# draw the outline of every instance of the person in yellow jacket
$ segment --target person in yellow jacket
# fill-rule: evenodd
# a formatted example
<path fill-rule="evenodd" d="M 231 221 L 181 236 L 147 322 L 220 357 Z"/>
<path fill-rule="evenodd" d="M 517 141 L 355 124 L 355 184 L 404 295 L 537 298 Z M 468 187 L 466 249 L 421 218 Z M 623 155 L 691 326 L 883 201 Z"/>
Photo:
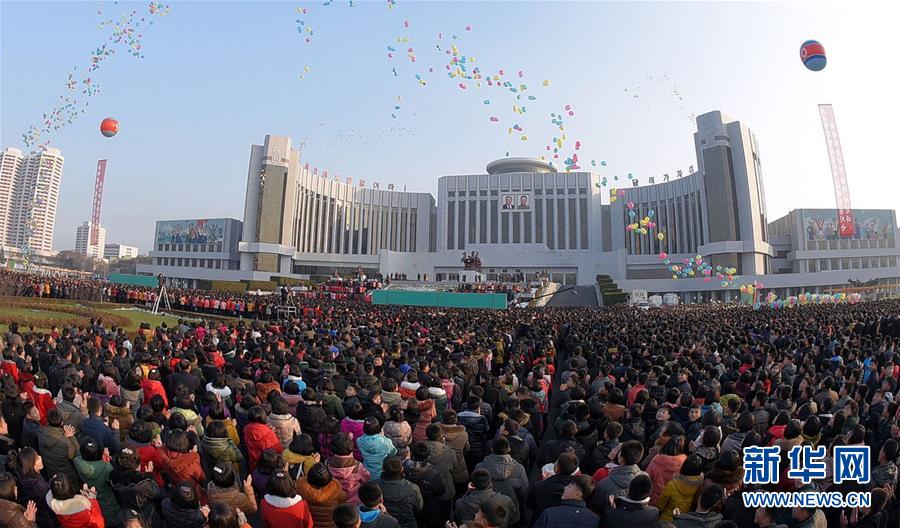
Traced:
<path fill-rule="evenodd" d="M 657 503 L 659 511 L 659 520 L 672 522 L 674 516 L 673 510 L 677 509 L 683 512 L 691 511 L 693 500 L 698 489 L 704 480 L 701 470 L 702 462 L 701 457 L 691 454 L 683 463 L 678 474 L 668 482 L 659 497 Z"/>

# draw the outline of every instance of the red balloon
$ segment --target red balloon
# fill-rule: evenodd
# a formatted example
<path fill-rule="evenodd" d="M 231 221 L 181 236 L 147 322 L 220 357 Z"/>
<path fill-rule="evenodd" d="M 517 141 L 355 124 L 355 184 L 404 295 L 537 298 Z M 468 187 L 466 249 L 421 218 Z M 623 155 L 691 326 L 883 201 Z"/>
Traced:
<path fill-rule="evenodd" d="M 112 118 L 108 117 L 101 122 L 100 126 L 100 130 L 103 136 L 108 137 L 112 137 L 116 135 L 118 131 L 119 125 L 118 121 Z"/>

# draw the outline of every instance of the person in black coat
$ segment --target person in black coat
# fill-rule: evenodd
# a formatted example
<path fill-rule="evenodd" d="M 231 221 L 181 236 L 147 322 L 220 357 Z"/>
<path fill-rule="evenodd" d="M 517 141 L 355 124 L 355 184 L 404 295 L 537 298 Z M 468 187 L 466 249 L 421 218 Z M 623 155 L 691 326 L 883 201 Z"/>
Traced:
<path fill-rule="evenodd" d="M 458 424 L 465 427 L 468 435 L 470 449 L 466 455 L 467 467 L 470 472 L 478 462 L 482 461 L 485 455 L 485 449 L 489 437 L 490 425 L 487 418 L 480 413 L 481 403 L 481 398 L 475 395 L 471 395 L 467 401 L 467 410 L 459 413 L 457 418 Z"/>
<path fill-rule="evenodd" d="M 600 518 L 588 508 L 585 502 L 585 498 L 590 497 L 593 491 L 593 483 L 591 477 L 584 475 L 577 475 L 564 489 L 561 498 L 561 504 L 543 511 L 538 518 L 535 524 L 535 528 L 567 527 L 574 528 L 596 528 L 600 522 Z"/>
<path fill-rule="evenodd" d="M 428 461 L 430 454 L 430 449 L 425 442 L 415 442 L 410 449 L 411 459 L 404 462 L 404 469 L 407 480 L 419 486 L 423 500 L 423 508 L 417 515 L 417 526 L 428 528 L 443 528 L 446 518 L 442 515 L 441 498 L 447 491 L 443 480 Z"/>
<path fill-rule="evenodd" d="M 161 491 L 154 478 L 153 472 L 154 468 L 152 462 L 148 462 L 147 467 L 141 467 L 140 454 L 135 450 L 127 447 L 122 449 L 116 459 L 116 465 L 110 474 L 109 481 L 118 502 L 121 507 L 138 513 L 141 519 L 151 528 L 158 528 L 162 526 L 162 520 L 159 510 L 158 502 L 161 496 Z"/>
<path fill-rule="evenodd" d="M 319 452 L 319 435 L 323 430 L 323 425 L 327 416 L 320 402 L 318 401 L 316 392 L 311 388 L 306 388 L 301 393 L 301 400 L 297 405 L 296 412 L 296 416 L 300 424 L 301 430 L 305 433 L 310 435 L 313 440 L 314 449 Z"/>
<path fill-rule="evenodd" d="M 534 483 L 531 488 L 525 504 L 533 511 L 531 526 L 537 521 L 538 514 L 548 508 L 558 506 L 562 503 L 563 492 L 567 485 L 572 482 L 579 464 L 578 458 L 572 451 L 561 453 L 554 467 L 555 474 L 543 480 Z"/>
<path fill-rule="evenodd" d="M 613 506 L 606 509 L 600 523 L 600 528 L 618 528 L 622 527 L 635 528 L 652 528 L 659 517 L 659 509 L 648 505 L 652 489 L 652 481 L 647 473 L 640 473 L 631 480 L 626 496 L 615 497 Z"/>

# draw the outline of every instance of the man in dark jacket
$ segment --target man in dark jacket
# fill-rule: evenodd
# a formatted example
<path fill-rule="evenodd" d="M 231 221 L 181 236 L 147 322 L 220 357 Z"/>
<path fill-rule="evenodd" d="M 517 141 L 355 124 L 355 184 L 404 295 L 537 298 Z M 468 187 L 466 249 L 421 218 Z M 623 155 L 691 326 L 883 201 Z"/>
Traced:
<path fill-rule="evenodd" d="M 629 484 L 627 494 L 623 496 L 615 497 L 614 503 L 607 508 L 602 518 L 601 528 L 617 528 L 626 526 L 630 528 L 652 528 L 659 517 L 659 510 L 655 507 L 648 506 L 653 482 L 647 474 L 642 473 L 634 477 Z"/>
<path fill-rule="evenodd" d="M 467 410 L 463 411 L 458 414 L 458 424 L 465 427 L 469 438 L 470 449 L 466 457 L 468 469 L 471 471 L 476 463 L 480 462 L 484 458 L 486 445 L 490 429 L 490 425 L 486 417 L 480 413 L 481 403 L 481 398 L 472 394 L 467 401 Z"/>
<path fill-rule="evenodd" d="M 103 448 L 107 448 L 110 454 L 114 455 L 118 453 L 120 448 L 120 440 L 118 420 L 113 420 L 111 427 L 107 425 L 101 416 L 103 409 L 99 400 L 93 397 L 88 400 L 88 417 L 82 422 L 81 431 L 82 436 L 90 436 L 100 444 Z"/>
<path fill-rule="evenodd" d="M 301 393 L 301 401 L 297 404 L 296 413 L 297 418 L 300 423 L 301 429 L 304 433 L 309 434 L 313 441 L 314 449 L 318 452 L 320 448 L 319 443 L 319 434 L 322 432 L 323 424 L 327 417 L 322 405 L 318 401 L 316 392 L 311 388 L 306 388 Z"/>
<path fill-rule="evenodd" d="M 374 483 L 370 481 L 361 485 L 359 489 L 359 498 L 362 504 L 359 508 L 360 528 L 399 528 L 400 526 L 396 519 L 384 511 L 382 490 Z"/>
<path fill-rule="evenodd" d="M 533 484 L 527 500 L 528 507 L 534 512 L 532 516 L 532 527 L 538 515 L 546 509 L 561 504 L 564 489 L 573 479 L 579 463 L 577 458 L 572 451 L 561 453 L 554 467 L 554 475 Z"/>
<path fill-rule="evenodd" d="M 624 495 L 632 480 L 641 472 L 638 463 L 642 458 L 644 452 L 643 445 L 635 441 L 628 441 L 619 445 L 615 460 L 619 465 L 611 470 L 606 478 L 599 481 L 596 486 L 590 502 L 590 506 L 594 512 L 601 514 L 610 506 L 609 497 Z"/>
<path fill-rule="evenodd" d="M 384 459 L 381 479 L 374 481 L 382 489 L 383 497 L 383 502 L 389 514 L 397 520 L 401 528 L 417 528 L 416 515 L 423 509 L 423 499 L 421 491 L 417 485 L 404 478 L 403 464 L 400 458 L 395 456 L 391 456 Z"/>
<path fill-rule="evenodd" d="M 80 481 L 73 462 L 79 451 L 79 444 L 75 437 L 75 428 L 70 425 L 63 425 L 63 418 L 58 409 L 49 409 L 48 414 L 48 425 L 41 428 L 39 439 L 39 451 L 42 456 L 46 473 L 50 475 L 59 474 L 64 474 L 76 483 Z"/>
<path fill-rule="evenodd" d="M 524 502 L 528 492 L 529 484 L 526 470 L 520 463 L 513 459 L 510 453 L 510 445 L 507 437 L 501 436 L 493 443 L 492 448 L 493 453 L 476 466 L 476 470 L 482 468 L 489 472 L 492 483 L 493 489 L 514 501 L 519 512 L 524 512 Z"/>
<path fill-rule="evenodd" d="M 468 490 L 464 496 L 455 501 L 455 521 L 460 524 L 470 521 L 473 521 L 482 503 L 492 500 L 502 505 L 507 511 L 506 517 L 510 525 L 515 525 L 519 519 L 519 512 L 516 503 L 508 497 L 493 490 L 490 472 L 483 468 L 475 470 L 472 474 Z"/>
<path fill-rule="evenodd" d="M 442 506 L 450 502 L 442 503 L 440 498 L 447 493 L 447 489 L 442 478 L 435 471 L 433 465 L 429 463 L 430 450 L 426 442 L 416 442 L 411 446 L 410 451 L 411 458 L 404 463 L 404 471 L 407 479 L 419 487 L 423 498 L 423 508 L 417 517 L 417 525 L 426 528 L 443 528 L 445 522 L 449 515 L 449 507 L 446 508 L 446 515 Z M 449 493 L 453 493 L 452 486 Z"/>
<path fill-rule="evenodd" d="M 711 528 L 722 520 L 722 515 L 713 510 L 720 506 L 724 499 L 724 489 L 716 483 L 706 487 L 700 495 L 696 510 L 692 512 L 682 513 L 677 508 L 672 512 L 674 513 L 673 524 L 678 528 Z M 824 515 L 822 515 L 822 520 L 824 523 Z"/>
<path fill-rule="evenodd" d="M 586 475 L 578 475 L 564 488 L 560 505 L 542 511 L 535 524 L 535 528 L 565 527 L 570 528 L 597 528 L 600 518 L 589 509 L 585 503 L 585 497 L 591 497 L 593 490 L 593 484 L 591 478 Z"/>

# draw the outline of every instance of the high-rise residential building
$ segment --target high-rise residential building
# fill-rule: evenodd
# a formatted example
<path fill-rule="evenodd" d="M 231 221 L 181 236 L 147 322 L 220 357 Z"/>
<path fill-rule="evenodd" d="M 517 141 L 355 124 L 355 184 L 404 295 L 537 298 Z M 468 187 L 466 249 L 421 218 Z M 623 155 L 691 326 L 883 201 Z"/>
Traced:
<path fill-rule="evenodd" d="M 55 222 L 64 158 L 58 149 L 48 148 L 40 152 L 24 155 L 20 149 L 6 148 L 0 154 L 0 239 L 4 245 L 20 248 L 28 247 L 31 252 L 49 254 L 52 250 Z"/>
<path fill-rule="evenodd" d="M 115 243 L 106 243 L 104 250 L 104 259 L 129 259 L 137 257 L 139 251 L 137 247 L 124 245 Z"/>
<path fill-rule="evenodd" d="M 90 234 L 93 223 L 89 221 L 85 221 L 84 223 L 77 227 L 75 246 L 75 251 L 83 255 L 90 256 L 96 259 L 100 259 L 104 258 L 105 252 L 105 244 L 106 230 L 102 226 L 98 226 L 98 244 L 94 245 L 90 243 L 91 239 Z"/>
<path fill-rule="evenodd" d="M 23 159 L 23 154 L 21 150 L 14 148 L 7 148 L 0 152 L 0 245 L 10 245 L 7 238 L 7 231 L 12 213 L 12 207 L 14 203 L 13 196 L 13 190 L 20 171 Z"/>

